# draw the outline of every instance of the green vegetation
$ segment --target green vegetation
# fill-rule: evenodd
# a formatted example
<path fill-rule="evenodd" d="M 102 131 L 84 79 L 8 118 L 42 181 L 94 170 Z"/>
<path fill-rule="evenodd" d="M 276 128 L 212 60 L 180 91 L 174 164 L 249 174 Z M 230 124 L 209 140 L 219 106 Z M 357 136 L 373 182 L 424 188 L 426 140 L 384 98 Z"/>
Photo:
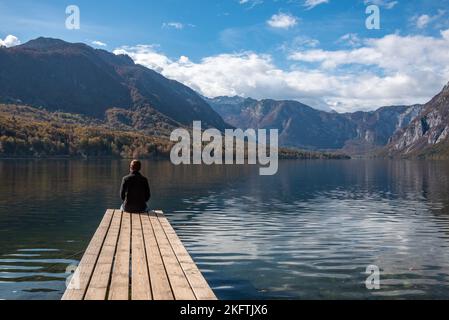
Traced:
<path fill-rule="evenodd" d="M 342 160 L 347 160 L 352 158 L 346 154 L 338 153 L 329 153 L 315 152 L 299 150 L 294 149 L 280 148 L 279 155 L 280 159 L 289 159 L 293 160 L 297 159 L 306 160 L 337 160 L 341 159 Z"/>
<path fill-rule="evenodd" d="M 36 158 L 55 157 L 86 157 L 147 158 L 169 158 L 173 143 L 169 141 L 167 132 L 173 127 L 174 123 L 168 125 L 151 123 L 145 127 L 141 124 L 136 125 L 131 122 L 127 125 L 122 124 L 116 119 L 123 114 L 130 117 L 135 115 L 129 115 L 120 109 L 113 109 L 108 113 L 105 121 L 74 114 L 58 112 L 51 112 L 41 109 L 26 106 L 0 105 L 0 157 L 32 157 Z M 347 159 L 350 157 L 344 155 L 304 151 L 282 148 L 279 153 L 280 159 Z"/>
<path fill-rule="evenodd" d="M 142 158 L 169 157 L 171 146 L 168 140 L 156 137 L 147 136 L 138 132 L 114 130 L 99 121 L 77 115 L 62 113 L 52 113 L 42 110 L 29 107 L 6 105 L 0 105 L 0 156 L 7 157 L 101 157 Z"/>

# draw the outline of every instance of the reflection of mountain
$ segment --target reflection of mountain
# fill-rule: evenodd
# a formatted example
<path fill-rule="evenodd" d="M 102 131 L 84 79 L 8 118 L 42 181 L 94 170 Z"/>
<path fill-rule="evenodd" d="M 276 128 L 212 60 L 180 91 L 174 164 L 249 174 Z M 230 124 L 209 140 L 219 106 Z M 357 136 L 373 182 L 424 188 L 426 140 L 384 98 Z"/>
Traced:
<path fill-rule="evenodd" d="M 280 141 L 281 145 L 313 149 L 342 149 L 353 154 L 364 153 L 385 146 L 392 135 L 409 124 L 419 113 L 422 107 L 418 105 L 409 107 L 401 106 L 385 107 L 373 112 L 361 112 L 342 114 L 319 111 L 296 101 L 284 101 L 266 100 L 258 101 L 250 98 L 246 99 L 239 97 L 221 97 L 213 99 L 204 98 L 229 124 L 241 128 L 264 128 L 269 129 L 274 128 L 280 130 Z"/>
<path fill-rule="evenodd" d="M 205 127 L 210 126 L 224 130 L 225 124 L 219 115 L 192 90 L 178 82 L 166 78 L 154 71 L 136 64 L 127 56 L 118 56 L 103 50 L 96 50 L 84 44 L 74 44 L 55 39 L 39 38 L 22 45 L 10 48 L 0 48 L 0 101 L 10 103 L 43 107 L 51 111 L 59 110 L 67 112 L 103 118 L 109 108 L 121 108 L 133 112 L 151 112 L 160 121 L 176 122 L 186 125 L 191 125 L 193 120 L 202 120 Z"/>
<path fill-rule="evenodd" d="M 251 172 L 239 171 L 239 177 L 231 181 L 224 176 L 222 184 L 212 184 L 195 178 L 198 168 L 188 168 L 194 188 L 184 195 L 182 203 L 170 217 L 180 236 L 190 245 L 189 249 L 209 265 L 216 263 L 222 272 L 248 279 L 258 288 L 269 288 L 273 270 L 282 275 L 282 280 L 277 279 L 273 286 L 280 289 L 275 294 L 282 295 L 295 290 L 299 292 L 307 288 L 307 298 L 323 297 L 317 274 L 335 279 L 336 296 L 352 298 L 355 291 L 358 298 L 374 298 L 365 290 L 358 292 L 360 277 L 370 263 L 378 265 L 395 280 L 385 285 L 376 298 L 409 297 L 438 297 L 447 296 L 447 268 L 449 257 L 446 249 L 449 239 L 449 203 L 446 191 L 449 186 L 449 166 L 443 162 L 383 161 L 353 161 L 281 162 L 278 175 L 271 177 L 259 177 L 256 171 Z M 254 276 L 254 270 L 258 265 L 252 261 L 260 262 L 260 275 Z M 207 249 L 197 244 L 208 243 Z M 434 282 L 436 269 L 440 275 Z M 244 257 L 243 263 L 238 257 Z M 436 287 L 428 284 L 435 283 Z"/>
<path fill-rule="evenodd" d="M 447 298 L 448 275 L 449 205 L 447 191 L 449 187 L 449 165 L 445 162 L 381 161 L 285 161 L 281 162 L 278 176 L 260 177 L 256 166 L 174 166 L 169 162 L 143 162 L 144 174 L 148 175 L 153 190 L 152 208 L 164 209 L 194 259 L 206 272 L 208 279 L 223 297 L 282 299 L 286 298 L 373 299 L 372 293 L 360 288 L 360 276 L 369 264 L 378 264 L 389 275 L 389 280 L 376 298 L 406 297 L 411 298 Z M 59 248 L 54 257 L 63 258 L 85 249 L 106 208 L 119 207 L 118 189 L 121 178 L 128 170 L 129 161 L 92 160 L 88 161 L 0 161 L 0 194 L 0 223 L 6 232 L 0 232 L 3 254 L 22 253 L 24 248 Z M 20 276 L 18 282 L 40 290 L 47 281 L 46 277 L 28 280 Z M 46 271 L 49 259 L 34 264 Z M 246 288 L 239 279 L 248 281 L 258 290 Z M 56 296 L 63 285 L 62 280 L 56 287 Z M 10 211 L 11 206 L 21 210 Z"/>

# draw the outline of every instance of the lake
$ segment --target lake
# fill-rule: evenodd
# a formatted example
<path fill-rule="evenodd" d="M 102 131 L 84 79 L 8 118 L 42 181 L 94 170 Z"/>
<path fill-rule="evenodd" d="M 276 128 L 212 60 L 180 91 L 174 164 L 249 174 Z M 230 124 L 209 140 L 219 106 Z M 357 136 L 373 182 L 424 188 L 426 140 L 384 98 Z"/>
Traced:
<path fill-rule="evenodd" d="M 144 173 L 149 177 L 153 195 L 151 209 L 163 209 L 180 237 L 219 298 L 226 299 L 449 299 L 449 162 L 348 160 L 344 161 L 282 161 L 277 176 L 261 177 L 257 166 L 192 166 L 174 167 L 168 162 L 144 162 Z M 0 299 L 60 299 L 65 289 L 66 268 L 79 261 L 106 209 L 120 207 L 118 195 L 121 177 L 127 173 L 128 162 L 117 160 L 0 160 Z M 379 290 L 370 291 L 365 286 L 368 265 L 377 265 L 381 271 Z"/>

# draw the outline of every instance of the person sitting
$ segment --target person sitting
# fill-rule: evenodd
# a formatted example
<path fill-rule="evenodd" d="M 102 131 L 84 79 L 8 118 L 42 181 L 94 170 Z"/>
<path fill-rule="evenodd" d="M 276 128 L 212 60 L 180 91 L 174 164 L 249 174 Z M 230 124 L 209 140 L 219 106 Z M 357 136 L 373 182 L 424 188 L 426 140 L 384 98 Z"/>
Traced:
<path fill-rule="evenodd" d="M 151 197 L 150 185 L 149 187 L 148 179 L 140 173 L 142 165 L 140 161 L 136 160 L 133 160 L 130 165 L 130 174 L 123 178 L 120 191 L 120 195 L 123 202 L 121 209 L 123 211 L 131 213 L 140 213 L 148 211 L 147 203 Z"/>

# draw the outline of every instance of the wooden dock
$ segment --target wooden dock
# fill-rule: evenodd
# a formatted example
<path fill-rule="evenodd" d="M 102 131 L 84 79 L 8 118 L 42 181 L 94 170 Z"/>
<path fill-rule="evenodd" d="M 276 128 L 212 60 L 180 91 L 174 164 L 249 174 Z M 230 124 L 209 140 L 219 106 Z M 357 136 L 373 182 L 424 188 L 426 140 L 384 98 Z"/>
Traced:
<path fill-rule="evenodd" d="M 164 215 L 156 212 L 137 214 L 132 214 L 116 210 L 108 210 L 91 241 L 62 299 L 67 300 L 217 300 L 215 295 Z"/>

